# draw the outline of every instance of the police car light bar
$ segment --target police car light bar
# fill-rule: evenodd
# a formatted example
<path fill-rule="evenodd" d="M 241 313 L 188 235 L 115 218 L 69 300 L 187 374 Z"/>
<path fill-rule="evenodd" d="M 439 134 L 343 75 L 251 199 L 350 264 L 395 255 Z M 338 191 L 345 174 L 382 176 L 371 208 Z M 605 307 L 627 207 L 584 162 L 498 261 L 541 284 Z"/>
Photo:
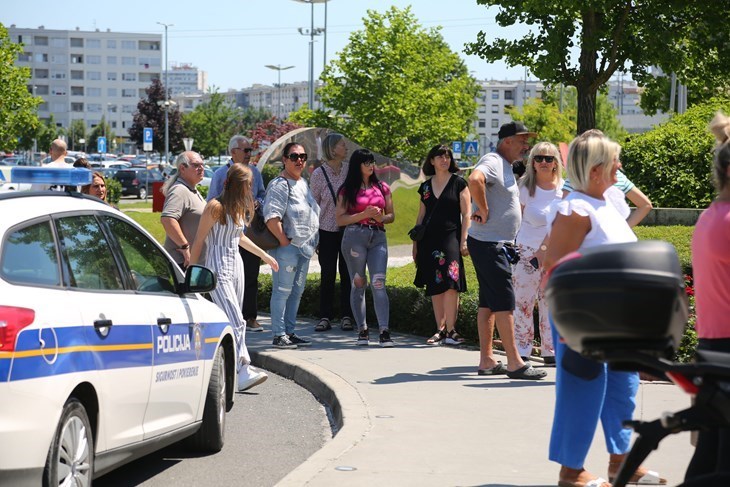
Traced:
<path fill-rule="evenodd" d="M 83 168 L 61 168 L 29 167 L 13 167 L 11 171 L 11 181 L 17 183 L 43 184 L 52 185 L 81 186 L 91 184 L 93 179 L 91 170 Z"/>

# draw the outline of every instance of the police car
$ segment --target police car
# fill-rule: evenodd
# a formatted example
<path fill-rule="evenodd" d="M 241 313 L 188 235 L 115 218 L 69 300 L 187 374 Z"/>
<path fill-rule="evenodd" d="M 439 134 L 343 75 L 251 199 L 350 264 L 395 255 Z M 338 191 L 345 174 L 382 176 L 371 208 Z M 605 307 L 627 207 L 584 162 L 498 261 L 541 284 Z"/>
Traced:
<path fill-rule="evenodd" d="M 225 413 L 232 406 L 235 375 L 234 334 L 224 312 L 198 294 L 215 288 L 215 275 L 205 267 L 191 266 L 184 275 L 161 246 L 131 219 L 99 200 L 76 192 L 12 192 L 0 195 L 0 401 L 0 485 L 88 485 L 92 479 L 138 457 L 185 438 L 190 445 L 200 451 L 218 452 L 224 444 Z M 91 173 L 84 169 L 53 169 L 51 178 L 41 179 L 21 173 L 34 169 L 14 168 L 13 180 L 71 186 L 91 183 Z"/>

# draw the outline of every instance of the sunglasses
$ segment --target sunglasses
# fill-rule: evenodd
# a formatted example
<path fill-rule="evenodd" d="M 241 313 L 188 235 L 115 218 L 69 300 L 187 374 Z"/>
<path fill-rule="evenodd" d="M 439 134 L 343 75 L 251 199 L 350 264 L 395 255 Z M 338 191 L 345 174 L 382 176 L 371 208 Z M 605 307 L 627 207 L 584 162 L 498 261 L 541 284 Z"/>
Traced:
<path fill-rule="evenodd" d="M 553 163 L 555 159 L 555 157 L 553 156 L 541 155 L 537 155 L 533 157 L 533 161 L 538 162 Z"/>
<path fill-rule="evenodd" d="M 297 153 L 293 152 L 286 156 L 288 159 L 294 162 L 301 160 L 302 162 L 306 162 L 308 157 L 309 156 L 305 153 Z"/>
<path fill-rule="evenodd" d="M 239 148 L 237 147 L 233 149 L 236 150 L 240 150 L 246 153 L 250 153 L 254 150 L 251 148 Z"/>

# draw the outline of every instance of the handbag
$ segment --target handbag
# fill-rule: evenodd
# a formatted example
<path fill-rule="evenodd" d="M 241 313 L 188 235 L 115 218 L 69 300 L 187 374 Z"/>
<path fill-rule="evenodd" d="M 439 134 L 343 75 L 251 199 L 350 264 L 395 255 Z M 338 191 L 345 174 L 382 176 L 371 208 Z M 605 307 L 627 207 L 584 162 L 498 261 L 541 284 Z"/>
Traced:
<path fill-rule="evenodd" d="M 251 241 L 263 250 L 270 250 L 276 248 L 280 245 L 279 241 L 266 225 L 263 216 L 263 211 L 261 207 L 255 209 L 252 220 L 249 225 L 245 228 L 244 233 Z"/>
<path fill-rule="evenodd" d="M 425 235 L 426 230 L 427 226 L 426 224 L 416 224 L 413 228 L 409 230 L 408 235 L 412 241 L 418 241 L 422 240 Z"/>

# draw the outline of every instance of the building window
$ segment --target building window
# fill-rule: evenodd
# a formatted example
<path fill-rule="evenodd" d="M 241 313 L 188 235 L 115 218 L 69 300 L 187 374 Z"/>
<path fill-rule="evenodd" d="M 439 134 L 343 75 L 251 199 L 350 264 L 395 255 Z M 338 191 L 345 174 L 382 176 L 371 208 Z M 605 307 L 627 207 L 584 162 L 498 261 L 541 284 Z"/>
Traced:
<path fill-rule="evenodd" d="M 117 47 L 117 41 L 115 40 L 107 40 L 106 45 L 108 49 L 116 49 Z"/>
<path fill-rule="evenodd" d="M 135 108 L 134 105 L 122 105 L 122 113 L 133 113 Z"/>
<path fill-rule="evenodd" d="M 48 62 L 48 54 L 46 53 L 35 53 L 34 58 L 35 58 L 35 62 Z"/>
<path fill-rule="evenodd" d="M 122 81 L 136 81 L 136 73 L 122 73 Z"/>
<path fill-rule="evenodd" d="M 96 81 L 101 80 L 101 72 L 97 71 L 88 71 L 87 74 L 87 79 L 90 80 L 94 80 Z"/>
<path fill-rule="evenodd" d="M 84 110 L 84 104 L 79 102 L 75 102 L 71 103 L 71 111 L 74 112 L 83 112 Z"/>
<path fill-rule="evenodd" d="M 505 90 L 504 94 L 504 98 L 507 100 L 512 100 L 513 98 L 513 91 L 511 90 Z"/>
<path fill-rule="evenodd" d="M 87 48 L 92 48 L 97 49 L 101 48 L 101 40 L 97 39 L 87 39 L 86 44 Z"/>
<path fill-rule="evenodd" d="M 117 79 L 117 73 L 115 72 L 108 72 L 107 75 L 107 80 L 110 81 L 116 81 Z"/>
<path fill-rule="evenodd" d="M 108 88 L 107 91 L 107 96 L 110 97 L 116 97 L 118 96 L 118 92 L 116 88 Z"/>
<path fill-rule="evenodd" d="M 73 70 L 70 72 L 70 76 L 72 80 L 83 80 L 84 78 L 84 72 L 80 70 Z"/>
<path fill-rule="evenodd" d="M 61 103 L 55 102 L 51 104 L 51 111 L 55 113 L 66 112 L 67 112 L 67 107 L 65 103 Z"/>
<path fill-rule="evenodd" d="M 49 93 L 49 86 L 47 85 L 36 85 L 35 94 L 36 95 L 48 95 Z"/>
<path fill-rule="evenodd" d="M 49 78 L 49 70 L 47 69 L 35 69 L 35 78 L 40 79 L 45 79 Z"/>
<path fill-rule="evenodd" d="M 117 105 L 115 104 L 107 104 L 107 112 L 110 113 L 116 113 L 117 111 Z"/>
<path fill-rule="evenodd" d="M 484 105 L 480 105 L 479 108 L 479 113 L 486 113 L 486 107 Z"/>
<path fill-rule="evenodd" d="M 101 56 L 97 55 L 89 55 L 86 60 L 88 64 L 101 64 Z"/>
<path fill-rule="evenodd" d="M 83 62 L 83 55 L 79 54 L 71 54 L 70 58 L 71 60 L 71 64 L 82 64 Z"/>
<path fill-rule="evenodd" d="M 491 128 L 498 128 L 499 126 L 499 120 L 497 119 L 492 119 L 491 122 Z"/>
<path fill-rule="evenodd" d="M 133 89 L 123 89 L 122 92 L 122 97 L 135 97 L 137 93 L 137 90 Z"/>
<path fill-rule="evenodd" d="M 82 38 L 70 38 L 70 47 L 74 48 L 75 47 L 82 48 L 84 47 L 84 43 Z"/>
<path fill-rule="evenodd" d="M 497 90 L 491 90 L 491 97 L 494 101 L 494 99 L 499 99 L 499 91 Z"/>
<path fill-rule="evenodd" d="M 87 111 L 90 112 L 96 113 L 101 112 L 101 104 L 92 103 L 88 103 L 87 106 Z"/>
<path fill-rule="evenodd" d="M 107 56 L 107 64 L 112 65 L 116 65 L 117 63 L 117 57 L 115 56 Z"/>
<path fill-rule="evenodd" d="M 64 48 L 67 46 L 66 41 L 66 39 L 62 38 L 51 38 L 50 46 L 55 47 L 59 47 Z"/>
<path fill-rule="evenodd" d="M 484 128 L 486 126 L 485 121 L 484 119 L 479 119 L 478 124 L 479 128 Z"/>
<path fill-rule="evenodd" d="M 117 127 L 117 122 L 115 121 L 111 121 L 111 125 L 110 123 L 112 129 L 116 129 Z"/>
<path fill-rule="evenodd" d="M 62 96 L 66 95 L 66 91 L 65 87 L 59 86 L 55 86 L 51 88 L 51 95 L 58 96 Z"/>
<path fill-rule="evenodd" d="M 66 72 L 62 71 L 51 71 L 51 79 L 66 79 Z"/>
<path fill-rule="evenodd" d="M 136 49 L 136 41 L 130 40 L 122 40 L 121 43 L 121 48 L 124 49 Z"/>
<path fill-rule="evenodd" d="M 504 114 L 509 114 L 509 109 L 510 111 L 513 107 L 513 105 L 505 105 L 504 108 Z"/>
<path fill-rule="evenodd" d="M 88 87 L 86 91 L 88 97 L 101 97 L 101 88 L 93 87 Z"/>
<path fill-rule="evenodd" d="M 84 96 L 84 87 L 76 86 L 72 86 L 71 89 L 71 95 L 74 96 Z"/>
<path fill-rule="evenodd" d="M 49 42 L 48 41 L 48 37 L 46 36 L 34 36 L 34 45 L 39 46 L 48 46 Z"/>
<path fill-rule="evenodd" d="M 55 54 L 57 55 L 51 55 L 51 59 L 50 57 L 51 64 L 63 65 L 67 64 L 66 57 L 65 55 Z"/>
<path fill-rule="evenodd" d="M 499 113 L 499 105 L 495 104 L 494 103 L 491 107 L 491 113 Z"/>
<path fill-rule="evenodd" d="M 531 90 L 525 90 L 525 99 L 527 99 L 531 98 Z"/>
<path fill-rule="evenodd" d="M 123 56 L 121 59 L 121 64 L 124 65 L 135 65 L 135 58 L 133 57 Z"/>
<path fill-rule="evenodd" d="M 30 53 L 23 52 L 23 53 L 18 54 L 18 62 L 30 62 L 32 58 L 32 54 Z"/>

